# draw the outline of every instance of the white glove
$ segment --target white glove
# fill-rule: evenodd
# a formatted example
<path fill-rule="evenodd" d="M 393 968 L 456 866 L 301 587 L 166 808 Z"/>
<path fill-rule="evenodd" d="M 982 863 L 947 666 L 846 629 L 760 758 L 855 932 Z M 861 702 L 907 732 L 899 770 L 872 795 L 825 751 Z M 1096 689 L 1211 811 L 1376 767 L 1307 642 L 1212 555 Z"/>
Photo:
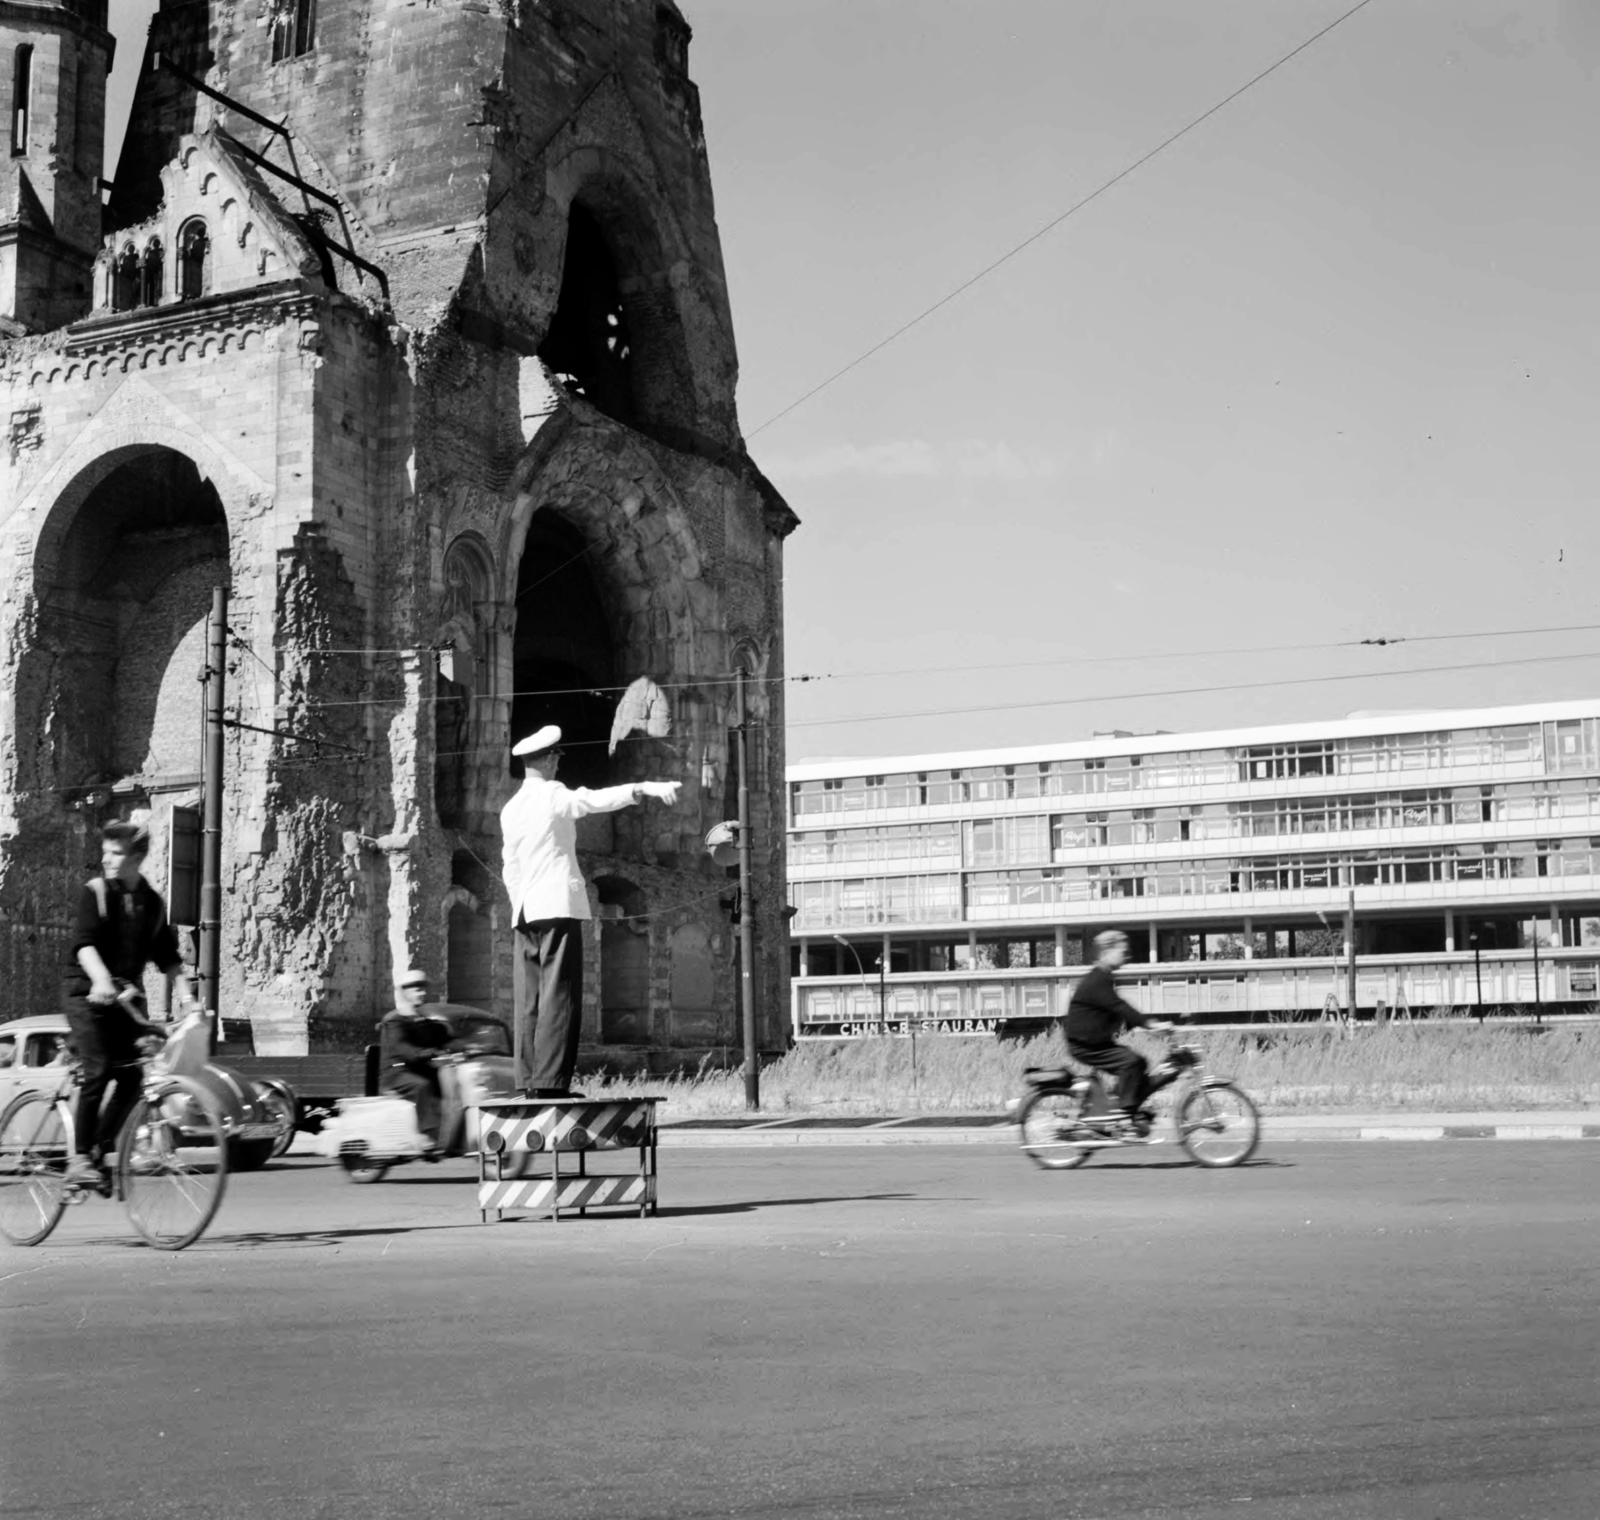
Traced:
<path fill-rule="evenodd" d="M 670 805 L 676 803 L 682 783 L 675 781 L 669 782 L 646 782 L 638 784 L 639 791 L 645 795 Z"/>

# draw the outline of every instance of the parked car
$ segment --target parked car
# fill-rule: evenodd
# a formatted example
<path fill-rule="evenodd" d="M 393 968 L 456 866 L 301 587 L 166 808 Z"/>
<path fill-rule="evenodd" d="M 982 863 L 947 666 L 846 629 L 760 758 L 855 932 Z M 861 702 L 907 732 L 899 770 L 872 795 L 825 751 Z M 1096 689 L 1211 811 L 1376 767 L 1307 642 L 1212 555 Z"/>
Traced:
<path fill-rule="evenodd" d="M 286 1151 L 294 1136 L 298 1103 L 292 1088 L 278 1080 L 253 1081 L 223 1063 L 207 1062 L 195 1076 L 212 1090 L 221 1105 L 229 1136 L 229 1165 L 232 1170 L 254 1170 Z M 26 1016 L 0 1025 L 0 1112 L 19 1092 L 53 1086 L 59 1079 L 61 1066 L 70 1059 L 68 1020 L 63 1013 Z"/>

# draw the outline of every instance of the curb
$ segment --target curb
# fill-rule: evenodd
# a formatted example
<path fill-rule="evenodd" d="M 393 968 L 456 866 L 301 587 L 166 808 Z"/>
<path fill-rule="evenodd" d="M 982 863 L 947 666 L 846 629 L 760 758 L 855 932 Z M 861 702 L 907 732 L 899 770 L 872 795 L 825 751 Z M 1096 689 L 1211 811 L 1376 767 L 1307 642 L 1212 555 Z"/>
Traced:
<path fill-rule="evenodd" d="M 1479 1122 L 1423 1122 L 1403 1120 L 1380 1120 L 1365 1116 L 1343 1123 L 1331 1115 L 1308 1119 L 1263 1119 L 1264 1141 L 1350 1142 L 1354 1141 L 1411 1142 L 1454 1140 L 1547 1141 L 1600 1140 L 1600 1118 L 1563 1119 L 1546 1122 L 1492 1118 Z M 658 1132 L 660 1147 L 671 1149 L 728 1148 L 768 1148 L 776 1146 L 984 1145 L 1013 1146 L 1017 1143 L 1016 1127 L 1009 1122 L 928 1128 L 908 1128 L 905 1121 L 889 1121 L 867 1128 L 783 1127 L 763 1125 L 725 1129 L 682 1129 L 664 1124 Z"/>

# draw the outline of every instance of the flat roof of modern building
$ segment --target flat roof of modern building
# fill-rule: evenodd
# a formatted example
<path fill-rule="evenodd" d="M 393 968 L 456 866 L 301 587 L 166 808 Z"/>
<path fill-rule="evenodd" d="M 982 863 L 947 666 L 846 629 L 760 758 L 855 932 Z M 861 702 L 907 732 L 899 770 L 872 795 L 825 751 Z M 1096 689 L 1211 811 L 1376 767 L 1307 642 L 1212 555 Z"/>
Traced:
<path fill-rule="evenodd" d="M 1580 700 L 1543 702 L 1486 708 L 1417 709 L 1359 712 L 1337 719 L 1183 733 L 1162 731 L 1128 734 L 1105 734 L 1086 739 L 1017 747 L 996 747 L 912 754 L 843 757 L 792 763 L 785 770 L 790 783 L 838 777 L 1041 763 L 1055 760 L 1162 754 L 1295 743 L 1350 737 L 1400 735 L 1600 717 L 1600 697 Z"/>

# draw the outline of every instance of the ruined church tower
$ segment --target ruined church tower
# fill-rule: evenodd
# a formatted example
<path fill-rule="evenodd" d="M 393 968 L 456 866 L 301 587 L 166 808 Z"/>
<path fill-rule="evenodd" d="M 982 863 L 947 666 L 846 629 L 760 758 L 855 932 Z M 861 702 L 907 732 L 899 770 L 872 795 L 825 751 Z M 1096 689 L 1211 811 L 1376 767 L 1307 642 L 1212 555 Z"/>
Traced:
<path fill-rule="evenodd" d="M 739 1051 L 731 884 L 700 848 L 704 832 L 733 808 L 734 671 L 749 676 L 760 1043 L 780 1048 L 788 1020 L 783 874 L 782 543 L 796 520 L 745 452 L 735 407 L 736 355 L 686 23 L 672 0 L 242 0 L 164 0 L 150 30 L 125 147 L 103 195 L 100 147 L 111 45 L 103 0 L 0 0 L 0 90 L 10 81 L 11 152 L 0 219 L 0 383 L 9 430 L 0 502 L 0 1017 L 54 1005 L 76 886 L 94 869 L 97 825 L 117 816 L 149 821 L 155 842 L 147 874 L 164 887 L 180 822 L 197 801 L 204 619 L 214 585 L 229 587 L 222 1004 L 270 1052 L 362 1045 L 403 964 L 427 967 L 445 997 L 509 1012 L 515 943 L 499 872 L 498 811 L 513 786 L 512 738 L 550 721 L 566 731 L 565 781 L 600 786 L 659 776 L 684 782 L 680 803 L 583 819 L 578 837 L 597 917 L 586 940 L 585 1046 L 608 1064 L 665 1066 Z"/>

